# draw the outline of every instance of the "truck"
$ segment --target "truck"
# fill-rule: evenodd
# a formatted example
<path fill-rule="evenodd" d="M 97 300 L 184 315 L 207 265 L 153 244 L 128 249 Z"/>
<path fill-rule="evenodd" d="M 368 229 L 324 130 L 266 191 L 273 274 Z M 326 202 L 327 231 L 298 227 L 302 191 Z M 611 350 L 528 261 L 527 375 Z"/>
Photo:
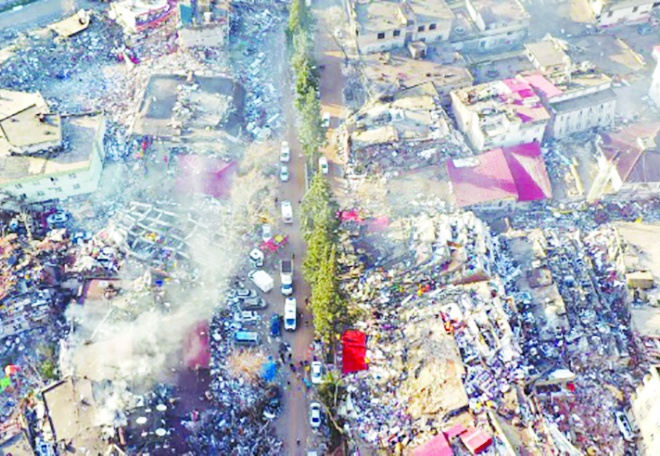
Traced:
<path fill-rule="evenodd" d="M 262 292 L 267 293 L 273 289 L 274 285 L 274 280 L 269 274 L 262 270 L 251 270 L 248 275 L 249 278 Z"/>
<path fill-rule="evenodd" d="M 281 284 L 281 293 L 285 296 L 290 296 L 293 292 L 293 260 L 281 260 L 280 264 Z"/>

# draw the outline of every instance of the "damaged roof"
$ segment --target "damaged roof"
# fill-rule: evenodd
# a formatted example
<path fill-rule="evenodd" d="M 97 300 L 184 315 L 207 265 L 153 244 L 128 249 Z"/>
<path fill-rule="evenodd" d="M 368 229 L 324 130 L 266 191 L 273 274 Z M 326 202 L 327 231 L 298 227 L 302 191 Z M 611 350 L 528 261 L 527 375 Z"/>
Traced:
<path fill-rule="evenodd" d="M 660 150 L 658 150 L 658 135 L 660 131 L 660 123 L 633 124 L 618 132 L 602 134 L 600 148 L 605 158 L 610 162 L 615 164 L 617 171 L 623 182 L 660 182 Z"/>
<path fill-rule="evenodd" d="M 494 149 L 474 157 L 447 161 L 447 168 L 457 203 L 460 207 L 511 199 L 519 201 L 532 201 L 552 198 L 552 189 L 544 160 L 538 143 L 531 143 L 511 147 Z"/>

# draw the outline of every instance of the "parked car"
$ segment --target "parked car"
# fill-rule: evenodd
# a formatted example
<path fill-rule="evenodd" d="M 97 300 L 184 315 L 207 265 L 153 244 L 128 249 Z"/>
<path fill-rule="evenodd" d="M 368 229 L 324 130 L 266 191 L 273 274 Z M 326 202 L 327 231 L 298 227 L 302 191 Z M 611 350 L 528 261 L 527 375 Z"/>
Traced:
<path fill-rule="evenodd" d="M 322 383 L 322 363 L 318 361 L 315 361 L 311 363 L 311 365 L 310 374 L 312 383 L 314 384 L 318 384 Z"/>
<path fill-rule="evenodd" d="M 247 289 L 231 289 L 228 294 L 229 298 L 245 299 L 249 298 L 253 298 L 257 297 L 257 294 L 255 290 Z"/>
<path fill-rule="evenodd" d="M 288 182 L 290 177 L 289 173 L 289 169 L 288 165 L 284 164 L 283 163 L 280 167 L 280 172 L 279 177 L 280 175 L 280 181 L 284 182 Z"/>
<path fill-rule="evenodd" d="M 272 237 L 272 227 L 268 224 L 263 224 L 262 227 L 262 240 L 265 242 L 269 241 Z"/>
<path fill-rule="evenodd" d="M 295 331 L 297 326 L 297 303 L 295 298 L 286 298 L 285 302 L 284 311 L 284 324 L 285 330 L 290 331 Z"/>
<path fill-rule="evenodd" d="M 650 23 L 645 23 L 638 26 L 637 31 L 639 35 L 648 35 L 652 33 L 653 31 L 653 27 Z"/>
<path fill-rule="evenodd" d="M 267 308 L 267 303 L 264 299 L 260 298 L 247 298 L 242 301 L 240 305 L 242 310 L 259 310 Z"/>
<path fill-rule="evenodd" d="M 234 315 L 234 321 L 244 324 L 256 323 L 261 319 L 260 315 L 254 311 L 250 310 L 245 310 L 238 312 Z"/>
<path fill-rule="evenodd" d="M 69 220 L 70 217 L 68 213 L 63 211 L 59 211 L 49 215 L 46 220 L 49 226 L 52 226 L 61 225 L 65 223 Z"/>
<path fill-rule="evenodd" d="M 316 402 L 312 402 L 310 405 L 310 426 L 314 429 L 318 429 L 321 424 L 321 407 L 320 403 Z"/>
<path fill-rule="evenodd" d="M 634 434 L 631 427 L 629 422 L 625 414 L 621 411 L 617 411 L 613 414 L 615 415 L 617 425 L 625 441 L 631 442 L 634 441 Z"/>
<path fill-rule="evenodd" d="M 319 168 L 320 172 L 324 175 L 328 175 L 329 173 L 329 164 L 327 158 L 323 156 L 322 155 L 319 159 Z"/>
<path fill-rule="evenodd" d="M 293 222 L 293 218 L 292 205 L 290 201 L 282 201 L 281 204 L 281 211 L 283 222 L 288 224 Z"/>
<path fill-rule="evenodd" d="M 281 334 L 281 318 L 279 314 L 275 313 L 271 315 L 270 324 L 270 332 L 271 336 L 275 337 L 279 337 Z"/>
<path fill-rule="evenodd" d="M 287 141 L 283 141 L 281 145 L 280 157 L 280 161 L 283 163 L 288 163 L 290 160 L 290 149 L 289 145 Z"/>
<path fill-rule="evenodd" d="M 233 339 L 235 344 L 240 345 L 258 345 L 260 342 L 260 338 L 259 334 L 255 332 L 241 331 L 237 331 L 234 335 Z"/>
<path fill-rule="evenodd" d="M 322 114 L 322 127 L 325 128 L 329 128 L 330 126 L 331 117 L 330 113 L 326 112 Z"/>

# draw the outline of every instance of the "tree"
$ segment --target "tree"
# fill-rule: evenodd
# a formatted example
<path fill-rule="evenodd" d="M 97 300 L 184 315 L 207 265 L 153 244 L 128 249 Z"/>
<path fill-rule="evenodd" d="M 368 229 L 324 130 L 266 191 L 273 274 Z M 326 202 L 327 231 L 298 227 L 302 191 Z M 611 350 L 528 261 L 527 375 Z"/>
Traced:
<path fill-rule="evenodd" d="M 289 25 L 287 31 L 290 37 L 294 37 L 296 33 L 310 26 L 310 18 L 305 1 L 306 0 L 292 0 L 289 13 Z"/>
<path fill-rule="evenodd" d="M 329 240 L 334 242 L 334 232 L 337 226 L 336 215 L 338 206 L 332 195 L 332 191 L 328 182 L 320 173 L 316 173 L 312 178 L 309 188 L 302 201 L 301 210 L 301 227 L 306 238 L 310 236 L 315 224 L 323 224 L 325 229 L 328 233 Z"/>
<path fill-rule="evenodd" d="M 315 287 L 321 266 L 325 260 L 326 250 L 330 247 L 331 243 L 328 233 L 327 227 L 322 223 L 317 223 L 314 227 L 313 231 L 309 237 L 308 242 L 307 253 L 302 266 L 303 275 L 305 279 L 313 289 Z"/>
<path fill-rule="evenodd" d="M 301 109 L 301 122 L 299 134 L 304 153 L 310 158 L 314 158 L 318 152 L 318 149 L 325 139 L 324 135 L 325 133 L 322 127 L 320 111 L 320 104 L 316 90 L 311 90 L 306 93 Z"/>
<path fill-rule="evenodd" d="M 311 304 L 314 315 L 314 323 L 317 334 L 326 341 L 330 341 L 341 319 L 341 315 L 344 311 L 345 304 L 339 295 L 338 290 L 338 284 L 336 274 L 336 248 L 333 244 L 326 248 L 316 276 L 315 284 L 312 289 L 312 295 Z"/>

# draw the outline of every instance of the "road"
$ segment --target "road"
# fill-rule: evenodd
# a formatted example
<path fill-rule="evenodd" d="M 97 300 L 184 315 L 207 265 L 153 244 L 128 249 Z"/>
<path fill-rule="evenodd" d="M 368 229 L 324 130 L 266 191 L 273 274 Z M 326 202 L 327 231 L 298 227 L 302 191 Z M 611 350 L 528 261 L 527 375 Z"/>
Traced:
<path fill-rule="evenodd" d="M 34 29 L 42 27 L 58 20 L 77 11 L 81 7 L 87 7 L 87 2 L 81 2 L 78 0 L 41 0 L 24 6 L 18 10 L 11 10 L 0 14 L 0 31 L 22 32 L 29 29 Z M 2 41 L 2 37 L 0 34 L 0 44 Z"/>
<path fill-rule="evenodd" d="M 283 109 L 288 128 L 285 137 L 291 146 L 290 181 L 281 185 L 279 200 L 290 200 L 294 208 L 294 223 L 284 230 L 289 237 L 289 243 L 281 257 L 285 257 L 295 254 L 295 296 L 297 300 L 299 313 L 298 329 L 295 333 L 285 334 L 284 339 L 293 346 L 293 356 L 292 363 L 296 364 L 304 360 L 312 362 L 311 346 L 314 336 L 311 312 L 305 307 L 305 299 L 311 295 L 309 285 L 302 280 L 301 269 L 302 261 L 306 253 L 306 245 L 299 227 L 299 204 L 306 191 L 305 162 L 297 135 L 290 75 L 282 78 Z M 317 19 L 318 26 L 316 40 L 317 64 L 326 66 L 321 74 L 320 87 L 322 111 L 331 113 L 331 127 L 328 132 L 329 146 L 321 150 L 332 162 L 337 160 L 336 150 L 331 141 L 334 131 L 341 122 L 343 101 L 342 94 L 344 84 L 342 71 L 343 53 L 332 37 L 331 19 L 326 15 L 327 9 L 339 7 L 340 3 L 334 0 L 323 0 L 314 4 L 313 11 Z M 303 382 L 285 366 L 291 386 L 285 391 L 283 411 L 276 423 L 278 434 L 285 444 L 284 449 L 286 455 L 304 456 L 307 450 L 317 450 L 322 436 L 312 431 L 309 424 L 309 403 L 314 395 L 314 388 L 307 392 Z M 309 327 L 304 324 L 305 320 L 310 322 Z"/>

